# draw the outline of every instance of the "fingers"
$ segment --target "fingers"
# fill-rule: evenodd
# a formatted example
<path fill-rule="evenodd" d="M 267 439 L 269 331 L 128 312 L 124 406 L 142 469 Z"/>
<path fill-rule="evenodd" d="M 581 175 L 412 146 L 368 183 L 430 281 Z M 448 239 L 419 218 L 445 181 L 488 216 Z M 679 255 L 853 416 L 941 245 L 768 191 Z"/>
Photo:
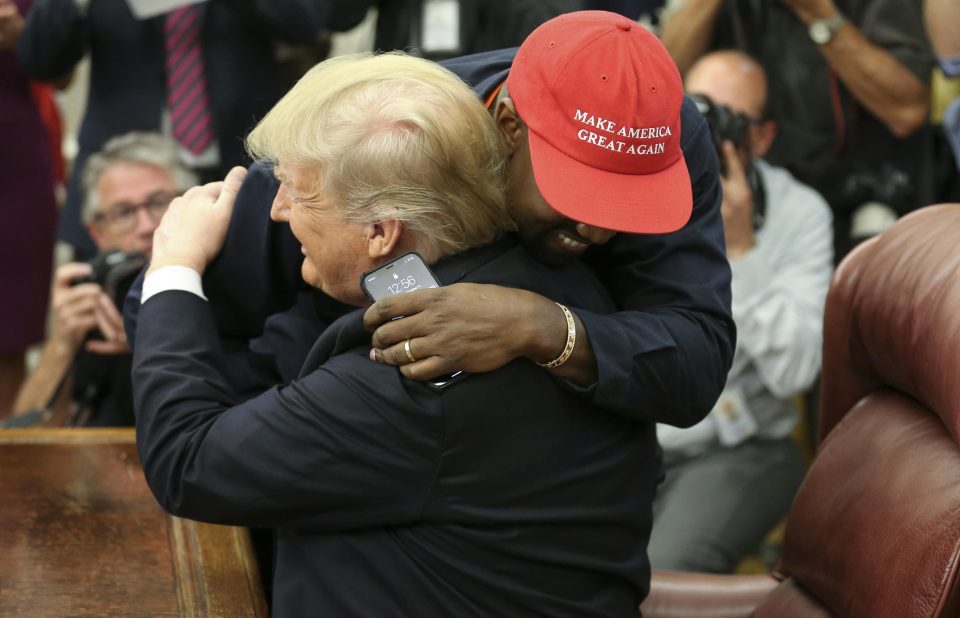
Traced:
<path fill-rule="evenodd" d="M 424 311 L 431 303 L 436 302 L 444 297 L 445 293 L 441 287 L 437 289 L 421 290 L 383 298 L 369 307 L 363 317 L 364 326 L 369 330 L 373 331 L 397 318 L 413 316 Z"/>
<path fill-rule="evenodd" d="M 386 322 L 379 327 L 372 333 L 371 344 L 374 348 L 384 349 L 397 344 L 402 344 L 403 341 L 417 337 L 425 337 L 432 332 L 426 320 L 422 319 L 422 314 L 417 314 Z"/>
<path fill-rule="evenodd" d="M 461 361 L 458 357 L 447 354 L 447 350 L 440 348 L 434 338 L 427 336 L 422 336 L 403 340 L 395 344 L 380 348 L 373 348 L 370 353 L 370 359 L 381 363 L 400 367 L 403 373 L 408 377 L 419 380 L 428 379 L 456 371 L 461 368 Z"/>
<path fill-rule="evenodd" d="M 78 346 L 80 342 L 89 332 L 99 328 L 109 338 L 122 341 L 125 337 L 122 325 L 122 318 L 116 308 L 99 285 L 92 283 L 72 284 L 77 279 L 91 273 L 89 264 L 72 263 L 60 267 L 55 274 L 51 303 L 53 311 L 52 338 Z"/>
<path fill-rule="evenodd" d="M 247 172 L 245 168 L 237 166 L 231 169 L 223 181 L 217 181 L 194 187 L 185 192 L 181 199 L 185 201 L 196 200 L 200 196 L 207 198 L 214 206 L 225 207 L 231 209 Z"/>
<path fill-rule="evenodd" d="M 434 378 L 452 373 L 458 369 L 451 367 L 449 362 L 439 357 L 431 357 L 418 362 L 401 366 L 399 370 L 407 378 L 419 381 L 429 380 Z"/>
<path fill-rule="evenodd" d="M 247 173 L 245 168 L 237 166 L 230 170 L 222 183 L 218 199 L 218 205 L 232 209 L 234 202 Z"/>
<path fill-rule="evenodd" d="M 415 359 L 412 363 L 408 356 L 403 342 L 383 349 L 372 349 L 370 355 L 371 360 L 382 363 L 399 367 L 402 374 L 409 378 L 416 380 L 426 380 L 451 373 L 458 370 L 455 359 L 432 355 L 420 358 L 424 352 L 417 350 L 426 350 L 429 346 L 427 338 L 415 338 L 409 340 L 410 351 Z"/>
<path fill-rule="evenodd" d="M 414 363 L 430 356 L 422 350 L 427 349 L 425 337 L 404 339 L 395 344 L 378 347 L 374 347 L 371 351 L 371 359 L 382 363 L 397 366 Z M 414 352 L 415 348 L 421 350 L 419 358 Z M 419 348 L 415 342 L 420 342 Z"/>
<path fill-rule="evenodd" d="M 399 366 L 404 363 L 409 362 L 405 354 L 400 345 L 395 345 L 382 348 L 372 348 L 370 352 L 370 357 L 372 361 L 395 366 Z"/>
<path fill-rule="evenodd" d="M 125 342 L 91 340 L 86 343 L 84 347 L 88 351 L 95 354 L 104 355 L 114 355 L 128 353 L 130 350 L 129 345 Z"/>
<path fill-rule="evenodd" d="M 92 311 L 97 301 L 98 296 L 102 291 L 99 285 L 92 283 L 85 283 L 68 287 L 60 288 L 56 290 L 52 300 L 52 305 L 55 312 L 84 310 L 85 311 Z"/>
<path fill-rule="evenodd" d="M 126 337 L 122 319 L 112 300 L 106 294 L 101 293 L 94 311 L 98 328 L 106 341 L 115 343 L 126 344 Z"/>
<path fill-rule="evenodd" d="M 201 199 L 201 195 L 214 209 L 226 209 L 231 212 L 237 195 L 247 172 L 245 168 L 237 166 L 231 169 L 223 181 L 210 182 L 204 185 L 191 188 L 180 198 L 186 201 Z"/>
<path fill-rule="evenodd" d="M 745 179 L 745 174 L 744 167 L 736 148 L 730 140 L 725 140 L 722 145 L 727 172 L 727 176 L 732 180 L 740 180 Z"/>
<path fill-rule="evenodd" d="M 227 175 L 225 180 L 191 188 L 181 197 L 172 202 L 163 220 L 154 234 L 153 253 L 149 274 L 166 265 L 186 266 L 202 273 L 210 262 L 220 253 L 226 238 L 236 196 L 246 175 L 246 169 L 236 166 Z"/>
<path fill-rule="evenodd" d="M 91 275 L 92 271 L 91 265 L 87 263 L 79 263 L 76 262 L 63 265 L 56 270 L 54 277 L 54 288 L 63 288 L 70 287 L 73 281 L 86 277 Z"/>
<path fill-rule="evenodd" d="M 197 194 L 203 195 L 213 202 L 215 202 L 221 194 L 223 186 L 223 181 L 215 181 L 195 188 Z"/>
<path fill-rule="evenodd" d="M 118 354 L 129 350 L 123 324 L 122 317 L 110 298 L 95 284 L 82 284 L 68 289 L 59 299 L 55 309 L 53 329 L 51 337 L 78 347 L 82 340 L 90 333 L 97 329 L 105 340 L 87 342 L 86 349 L 99 354 Z"/>
<path fill-rule="evenodd" d="M 87 295 L 75 298 L 70 302 L 64 303 L 55 308 L 54 319 L 50 338 L 72 346 L 79 345 L 83 338 L 90 332 L 97 328 L 97 319 L 95 314 L 96 296 Z"/>

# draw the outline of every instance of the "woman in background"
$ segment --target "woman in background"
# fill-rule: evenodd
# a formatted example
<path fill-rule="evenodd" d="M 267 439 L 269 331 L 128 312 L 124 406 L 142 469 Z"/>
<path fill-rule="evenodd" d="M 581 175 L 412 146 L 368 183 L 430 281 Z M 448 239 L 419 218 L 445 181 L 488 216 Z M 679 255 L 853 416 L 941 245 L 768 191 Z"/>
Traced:
<path fill-rule="evenodd" d="M 33 0 L 0 0 L 0 419 L 7 416 L 25 373 L 24 354 L 27 348 L 43 339 L 52 264 L 56 211 L 54 158 L 50 134 L 41 118 L 34 92 L 38 92 L 20 70 L 16 48 L 25 15 Z"/>

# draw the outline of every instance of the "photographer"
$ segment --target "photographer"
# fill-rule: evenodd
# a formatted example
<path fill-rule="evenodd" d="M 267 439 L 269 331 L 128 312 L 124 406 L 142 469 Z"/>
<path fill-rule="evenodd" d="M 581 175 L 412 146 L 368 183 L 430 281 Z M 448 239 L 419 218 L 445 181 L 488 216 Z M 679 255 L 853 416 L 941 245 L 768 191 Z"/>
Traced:
<path fill-rule="evenodd" d="M 683 74 L 706 51 L 737 47 L 761 62 L 770 81 L 770 117 L 778 122 L 778 136 L 765 157 L 819 191 L 830 204 L 834 217 L 836 257 L 841 259 L 860 239 L 880 232 L 896 218 L 918 207 L 940 201 L 943 191 L 936 132 L 928 120 L 930 95 L 929 80 L 935 61 L 923 28 L 921 2 L 894 0 L 768 0 L 753 2 L 734 0 L 686 0 L 662 26 L 661 37 Z M 886 183 L 893 174 L 899 181 Z"/>
<path fill-rule="evenodd" d="M 659 424 L 658 437 L 664 450 L 666 476 L 655 501 L 650 556 L 654 568 L 731 573 L 743 557 L 756 549 L 770 529 L 785 515 L 804 473 L 803 457 L 790 435 L 799 417 L 792 398 L 810 388 L 820 369 L 823 308 L 832 265 L 831 212 L 821 196 L 783 170 L 760 159 L 773 140 L 777 125 L 764 119 L 767 90 L 763 68 L 743 53 L 728 51 L 707 55 L 689 71 L 685 86 L 691 97 L 706 95 L 705 114 L 724 161 L 722 216 L 732 273 L 733 315 L 739 333 L 733 364 L 721 397 L 705 420 L 686 430 Z"/>
<path fill-rule="evenodd" d="M 134 424 L 129 373 L 131 360 L 118 305 L 129 282 L 151 254 L 153 233 L 171 200 L 196 182 L 196 177 L 178 163 L 173 145 L 163 137 L 149 133 L 131 133 L 109 141 L 102 151 L 89 159 L 83 177 L 85 196 L 83 215 L 86 227 L 101 254 L 93 263 L 70 263 L 56 269 L 51 294 L 52 322 L 39 364 L 21 388 L 14 409 L 15 416 L 34 410 L 33 415 L 19 419 L 24 423 L 48 420 L 52 413 L 51 424 L 71 424 L 97 426 L 122 426 Z"/>

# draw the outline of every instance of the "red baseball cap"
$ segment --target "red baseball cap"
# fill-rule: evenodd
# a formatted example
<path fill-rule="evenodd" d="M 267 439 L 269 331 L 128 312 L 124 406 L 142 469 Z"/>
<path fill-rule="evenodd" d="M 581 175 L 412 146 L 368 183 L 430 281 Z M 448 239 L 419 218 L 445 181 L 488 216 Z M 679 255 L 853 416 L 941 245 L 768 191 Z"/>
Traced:
<path fill-rule="evenodd" d="M 684 96 L 679 71 L 661 42 L 645 28 L 618 14 L 601 11 L 582 11 L 565 14 L 545 22 L 527 37 L 517 53 L 507 80 L 508 94 L 528 129 L 529 144 L 535 180 L 549 206 L 575 221 L 612 230 L 636 233 L 663 233 L 678 230 L 688 221 L 692 210 L 692 187 L 680 144 L 680 111 Z"/>

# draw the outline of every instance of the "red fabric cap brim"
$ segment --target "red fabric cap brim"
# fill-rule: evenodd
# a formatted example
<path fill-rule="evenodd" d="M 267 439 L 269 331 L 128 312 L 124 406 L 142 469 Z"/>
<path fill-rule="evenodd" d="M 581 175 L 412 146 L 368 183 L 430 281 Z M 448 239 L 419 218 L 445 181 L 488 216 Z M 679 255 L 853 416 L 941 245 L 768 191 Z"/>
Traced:
<path fill-rule="evenodd" d="M 528 130 L 529 147 L 535 179 L 541 195 L 552 208 L 573 220 L 609 230 L 632 233 L 668 233 L 682 228 L 689 220 L 692 210 L 692 187 L 687 167 L 683 155 L 672 165 L 659 172 L 647 174 L 620 174 L 596 169 L 579 162 L 556 149 L 532 131 Z"/>

